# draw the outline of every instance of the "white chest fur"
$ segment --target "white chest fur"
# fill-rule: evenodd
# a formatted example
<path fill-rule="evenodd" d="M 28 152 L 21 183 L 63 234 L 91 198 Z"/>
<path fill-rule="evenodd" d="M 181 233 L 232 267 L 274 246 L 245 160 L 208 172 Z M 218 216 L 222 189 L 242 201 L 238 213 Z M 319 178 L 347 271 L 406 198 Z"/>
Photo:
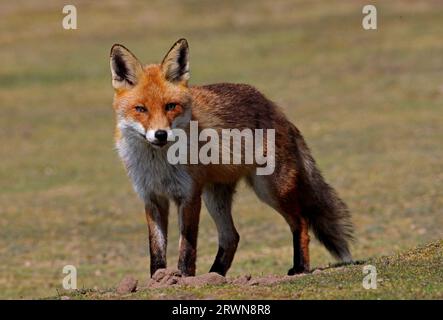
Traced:
<path fill-rule="evenodd" d="M 133 187 L 142 200 L 149 201 L 151 195 L 162 195 L 171 198 L 181 199 L 186 198 L 190 195 L 192 187 L 192 180 L 185 168 L 179 165 L 170 165 L 167 159 L 167 149 L 156 149 L 139 137 L 130 135 L 124 136 L 117 142 L 117 150 L 126 167 L 129 176 L 132 181 Z"/>

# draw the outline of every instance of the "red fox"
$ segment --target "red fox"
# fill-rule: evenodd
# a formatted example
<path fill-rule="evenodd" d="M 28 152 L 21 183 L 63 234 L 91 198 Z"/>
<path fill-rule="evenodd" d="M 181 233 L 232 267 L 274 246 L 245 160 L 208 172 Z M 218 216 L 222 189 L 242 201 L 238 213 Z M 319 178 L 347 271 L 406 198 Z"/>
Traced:
<path fill-rule="evenodd" d="M 345 262 L 352 261 L 348 243 L 353 237 L 353 228 L 347 207 L 332 187 L 325 182 L 300 132 L 285 116 L 276 105 L 250 85 L 224 83 L 189 87 L 189 48 L 186 39 L 180 39 L 169 50 L 160 64 L 143 65 L 125 46 L 115 44 L 111 49 L 110 62 L 114 92 L 113 106 L 116 116 L 116 146 L 136 192 L 144 202 L 149 234 L 151 277 L 157 269 L 166 268 L 167 227 L 168 223 L 169 201 L 174 201 L 178 207 L 180 234 L 178 268 L 184 276 L 195 276 L 196 266 L 198 225 L 202 198 L 217 227 L 219 244 L 218 251 L 210 271 L 225 275 L 232 263 L 240 238 L 232 219 L 231 208 L 237 183 L 244 178 L 260 199 L 281 214 L 288 224 L 293 236 L 293 265 L 288 275 L 309 272 L 309 228 L 333 256 Z M 255 171 L 257 164 L 170 164 L 166 156 L 175 127 L 189 131 L 190 121 L 198 121 L 199 131 L 205 128 L 264 129 L 275 129 L 275 169 L 271 175 L 257 175 Z"/>

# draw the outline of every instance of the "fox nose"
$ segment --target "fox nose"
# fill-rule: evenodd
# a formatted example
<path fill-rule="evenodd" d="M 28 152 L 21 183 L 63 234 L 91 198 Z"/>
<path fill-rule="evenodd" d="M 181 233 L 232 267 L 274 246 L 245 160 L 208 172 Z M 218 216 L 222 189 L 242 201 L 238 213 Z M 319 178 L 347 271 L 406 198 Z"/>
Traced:
<path fill-rule="evenodd" d="M 157 130 L 155 133 L 155 138 L 160 142 L 166 142 L 167 140 L 167 135 L 168 137 L 167 131 L 163 130 Z"/>

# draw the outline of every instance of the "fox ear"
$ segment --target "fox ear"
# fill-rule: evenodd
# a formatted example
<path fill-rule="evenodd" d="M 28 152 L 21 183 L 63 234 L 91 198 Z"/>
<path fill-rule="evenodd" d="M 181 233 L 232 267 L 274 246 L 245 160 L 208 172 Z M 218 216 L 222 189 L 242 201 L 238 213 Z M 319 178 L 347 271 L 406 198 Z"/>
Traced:
<path fill-rule="evenodd" d="M 188 80 L 190 76 L 189 71 L 189 50 L 188 43 L 186 39 L 180 39 L 174 44 L 163 59 L 161 64 L 161 68 L 166 79 L 171 82 L 176 83 L 180 83 L 186 85 Z"/>
<path fill-rule="evenodd" d="M 119 44 L 115 44 L 111 49 L 110 56 L 110 64 L 112 76 L 112 84 L 115 89 L 126 88 L 130 88 L 136 85 L 143 71 L 143 67 L 139 61 L 128 49 L 123 46 Z"/>

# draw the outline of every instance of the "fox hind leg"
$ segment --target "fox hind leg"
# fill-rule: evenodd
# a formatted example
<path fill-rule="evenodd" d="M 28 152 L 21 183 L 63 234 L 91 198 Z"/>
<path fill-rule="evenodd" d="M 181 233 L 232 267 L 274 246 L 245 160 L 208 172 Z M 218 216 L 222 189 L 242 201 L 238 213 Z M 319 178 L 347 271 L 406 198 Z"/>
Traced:
<path fill-rule="evenodd" d="M 309 233 L 309 227 L 307 222 L 305 218 L 300 217 L 299 221 L 295 227 L 292 231 L 293 239 L 293 268 L 289 269 L 288 275 L 292 275 L 307 272 L 309 272 L 309 244 L 310 240 Z"/>
<path fill-rule="evenodd" d="M 298 206 L 294 202 L 290 207 L 286 208 L 285 204 L 281 204 L 280 210 L 279 211 L 285 219 L 290 227 L 292 233 L 293 243 L 293 267 L 288 270 L 288 275 L 291 275 L 309 272 L 310 268 L 309 249 L 309 244 L 310 240 L 309 233 L 309 225 L 307 219 L 301 216 Z"/>
<path fill-rule="evenodd" d="M 235 184 L 212 184 L 207 186 L 206 186 L 203 192 L 203 199 L 208 210 L 216 225 L 218 231 L 219 245 L 218 251 L 214 262 L 209 272 L 215 272 L 225 276 L 230 267 L 234 257 L 239 241 L 239 235 L 234 225 L 231 211 L 233 195 L 235 190 Z"/>
<path fill-rule="evenodd" d="M 283 185 L 277 183 L 276 176 L 250 176 L 247 180 L 259 198 L 282 215 L 289 226 L 293 237 L 293 267 L 288 271 L 288 275 L 292 275 L 309 271 L 309 242 L 310 242 L 308 221 L 302 216 L 297 199 L 295 184 L 291 184 L 290 181 Z M 288 181 L 283 178 L 279 181 Z"/>

